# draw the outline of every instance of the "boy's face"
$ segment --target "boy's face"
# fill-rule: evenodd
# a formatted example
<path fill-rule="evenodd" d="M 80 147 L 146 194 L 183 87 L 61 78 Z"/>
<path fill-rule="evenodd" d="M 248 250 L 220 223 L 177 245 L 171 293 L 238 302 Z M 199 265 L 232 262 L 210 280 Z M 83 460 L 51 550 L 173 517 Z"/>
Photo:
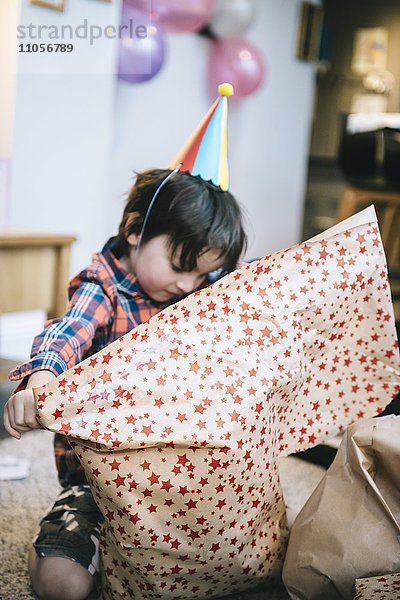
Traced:
<path fill-rule="evenodd" d="M 207 250 L 198 257 L 196 268 L 190 272 L 180 269 L 180 253 L 179 248 L 173 257 L 168 244 L 169 239 L 167 235 L 158 236 L 141 245 L 138 253 L 136 254 L 138 238 L 137 234 L 130 234 L 127 238 L 130 248 L 128 259 L 128 269 L 135 274 L 138 281 L 144 292 L 157 302 L 168 302 L 174 297 L 186 295 L 200 287 L 207 274 L 223 266 L 224 257 L 220 257 L 217 250 Z"/>

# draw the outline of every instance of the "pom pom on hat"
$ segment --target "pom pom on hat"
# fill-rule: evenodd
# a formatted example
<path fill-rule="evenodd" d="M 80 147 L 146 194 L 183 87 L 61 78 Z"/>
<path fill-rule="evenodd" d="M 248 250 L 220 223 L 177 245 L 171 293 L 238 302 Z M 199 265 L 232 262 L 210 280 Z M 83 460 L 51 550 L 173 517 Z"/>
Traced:
<path fill-rule="evenodd" d="M 223 96 L 229 96 L 234 94 L 234 89 L 231 83 L 223 83 L 218 86 L 218 90 L 222 97 Z"/>
<path fill-rule="evenodd" d="M 230 83 L 222 83 L 218 88 L 220 95 L 211 107 L 199 125 L 169 165 L 170 170 L 176 169 L 180 165 L 179 170 L 188 172 L 193 175 L 197 175 L 206 181 L 210 181 L 224 190 L 229 190 L 229 174 L 227 144 L 227 97 L 234 94 L 233 87 Z"/>

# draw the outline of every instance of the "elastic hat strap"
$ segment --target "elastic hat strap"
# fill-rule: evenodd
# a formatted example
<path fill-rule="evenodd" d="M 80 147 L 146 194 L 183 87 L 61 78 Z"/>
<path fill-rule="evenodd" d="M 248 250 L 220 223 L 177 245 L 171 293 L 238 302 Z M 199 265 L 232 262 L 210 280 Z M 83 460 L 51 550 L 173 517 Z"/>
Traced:
<path fill-rule="evenodd" d="M 143 223 L 138 242 L 135 254 L 135 259 L 139 251 L 141 245 L 144 232 L 149 216 L 150 212 L 159 193 L 162 188 L 168 181 L 179 169 L 182 163 L 181 163 L 170 173 L 169 173 L 159 185 L 154 194 L 147 209 Z"/>

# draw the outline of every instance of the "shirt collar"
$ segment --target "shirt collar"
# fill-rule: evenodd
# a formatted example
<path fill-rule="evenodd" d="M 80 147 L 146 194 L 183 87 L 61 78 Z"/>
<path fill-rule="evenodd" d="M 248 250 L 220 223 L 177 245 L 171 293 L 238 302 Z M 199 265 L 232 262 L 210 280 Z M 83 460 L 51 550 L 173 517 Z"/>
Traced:
<path fill-rule="evenodd" d="M 118 291 L 130 296 L 136 300 L 140 298 L 158 308 L 164 308 L 168 304 L 155 301 L 146 294 L 139 284 L 135 275 L 127 271 L 122 265 L 119 260 L 122 255 L 116 237 L 112 237 L 105 244 L 101 252 L 100 257 L 110 273 L 111 277 L 115 284 Z"/>

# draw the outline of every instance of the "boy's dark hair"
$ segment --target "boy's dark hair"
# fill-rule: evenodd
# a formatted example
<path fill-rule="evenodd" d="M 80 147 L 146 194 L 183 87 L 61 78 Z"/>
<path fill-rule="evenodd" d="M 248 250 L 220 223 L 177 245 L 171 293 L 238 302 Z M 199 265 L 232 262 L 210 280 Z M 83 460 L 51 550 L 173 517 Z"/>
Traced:
<path fill-rule="evenodd" d="M 168 235 L 172 256 L 180 249 L 180 267 L 186 271 L 192 271 L 196 266 L 198 257 L 207 248 L 219 250 L 221 257 L 225 257 L 224 270 L 228 272 L 234 270 L 242 251 L 246 245 L 246 236 L 242 224 L 242 216 L 240 207 L 231 193 L 188 173 L 177 171 L 162 187 L 152 207 L 143 233 L 142 244 L 159 235 Z M 170 170 L 152 169 L 138 174 L 134 185 L 128 195 L 117 238 L 122 254 L 127 254 L 129 247 L 126 238 L 132 233 L 140 235 L 147 210 L 155 192 L 160 184 L 171 172 Z"/>

